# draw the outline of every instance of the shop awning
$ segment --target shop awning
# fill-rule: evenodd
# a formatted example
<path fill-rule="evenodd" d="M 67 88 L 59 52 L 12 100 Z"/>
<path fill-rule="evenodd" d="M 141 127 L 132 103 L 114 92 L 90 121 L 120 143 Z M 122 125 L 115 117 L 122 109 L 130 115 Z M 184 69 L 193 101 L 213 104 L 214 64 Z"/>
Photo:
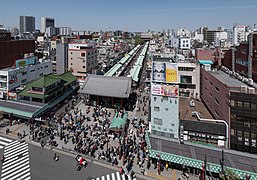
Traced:
<path fill-rule="evenodd" d="M 110 127 L 109 125 L 109 129 L 113 130 L 117 130 L 118 131 L 120 127 L 123 129 L 126 123 L 127 118 L 128 114 L 126 112 L 123 116 L 123 117 L 118 116 L 118 114 L 117 112 L 111 122 Z"/>

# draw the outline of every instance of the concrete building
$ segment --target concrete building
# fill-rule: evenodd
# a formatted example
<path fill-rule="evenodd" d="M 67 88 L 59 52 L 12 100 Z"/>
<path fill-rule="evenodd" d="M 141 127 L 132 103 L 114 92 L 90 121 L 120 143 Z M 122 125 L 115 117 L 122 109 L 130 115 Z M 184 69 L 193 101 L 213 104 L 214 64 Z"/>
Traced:
<path fill-rule="evenodd" d="M 49 27 L 55 27 L 55 23 L 54 18 L 52 18 L 42 17 L 41 20 L 41 33 L 45 33 L 46 32 L 46 28 Z"/>
<path fill-rule="evenodd" d="M 179 93 L 178 78 L 178 68 L 176 63 L 170 63 L 169 61 L 163 62 L 159 62 L 153 61 L 152 77 L 151 88 L 150 117 L 151 123 L 150 121 L 149 129 L 151 133 L 158 136 L 178 139 L 179 125 L 179 101 L 178 97 Z"/>
<path fill-rule="evenodd" d="M 35 41 L 33 40 L 23 40 L 11 39 L 11 33 L 6 33 L 8 32 L 4 33 L 0 33 L 0 69 L 13 66 L 15 64 L 15 60 L 19 59 L 23 59 L 25 54 L 35 53 Z"/>
<path fill-rule="evenodd" d="M 213 43 L 214 45 L 215 41 L 215 34 L 218 32 L 222 32 L 219 30 L 205 30 L 204 33 L 204 40 L 208 42 L 209 43 Z"/>
<path fill-rule="evenodd" d="M 90 43 L 79 41 L 82 43 L 70 43 L 68 46 L 68 69 L 72 71 L 73 73 L 78 79 L 83 80 L 86 76 L 88 73 L 92 73 L 98 63 L 97 58 L 98 52 L 94 43 Z"/>
<path fill-rule="evenodd" d="M 233 32 L 232 39 L 233 45 L 235 45 L 236 46 L 240 44 L 240 42 L 247 41 L 247 37 L 249 33 L 249 32 L 246 31 L 246 26 L 233 26 Z"/>
<path fill-rule="evenodd" d="M 222 60 L 222 64 L 228 68 L 232 71 L 239 73 L 242 78 L 247 77 L 249 82 L 253 80 L 255 82 L 257 82 L 257 62 L 256 64 L 257 58 L 257 33 L 250 33 L 248 37 L 248 42 L 241 42 L 240 45 L 235 48 L 232 48 L 225 52 L 224 57 Z"/>
<path fill-rule="evenodd" d="M 228 39 L 228 33 L 223 31 L 221 32 L 216 32 L 214 35 L 215 43 L 213 43 L 217 46 L 221 46 L 222 43 Z"/>
<path fill-rule="evenodd" d="M 71 36 L 72 34 L 72 29 L 69 27 L 57 27 L 56 30 L 57 28 L 56 33 L 56 35 L 67 36 Z"/>
<path fill-rule="evenodd" d="M 254 83 L 250 86 L 243 82 L 239 75 L 230 71 L 227 67 L 222 66 L 221 70 L 212 70 L 203 66 L 200 77 L 201 81 L 201 92 L 200 90 L 201 97 L 215 119 L 220 119 L 224 120 L 228 123 L 229 127 L 229 144 L 231 149 L 233 149 L 246 152 L 257 153 L 256 140 L 256 132 L 257 128 L 256 124 L 257 120 L 256 108 L 257 100 L 256 87 L 257 87 Z"/>
<path fill-rule="evenodd" d="M 56 46 L 56 74 L 61 74 L 67 71 L 68 71 L 68 44 L 66 44 L 58 43 Z"/>
<path fill-rule="evenodd" d="M 190 49 L 191 47 L 191 45 L 190 38 L 186 38 L 182 37 L 184 38 L 179 38 L 179 48 L 182 49 Z"/>
<path fill-rule="evenodd" d="M 179 39 L 174 37 L 172 37 L 169 39 L 169 43 L 170 47 L 174 48 L 178 48 L 179 46 Z"/>
<path fill-rule="evenodd" d="M 2 69 L 0 71 L 0 99 L 15 99 L 17 98 L 17 94 L 15 93 L 15 89 L 17 88 L 41 77 L 45 74 L 49 74 L 52 73 L 52 64 L 49 60 L 45 60 L 41 62 L 42 63 L 36 61 L 35 57 L 30 57 L 32 58 L 28 58 L 17 60 L 16 62 L 16 66 L 12 68 L 8 68 Z"/>
<path fill-rule="evenodd" d="M 184 28 L 180 28 L 182 29 L 178 29 L 176 32 L 176 36 L 179 37 L 185 37 L 190 38 L 191 36 L 191 35 L 190 31 Z"/>
<path fill-rule="evenodd" d="M 21 16 L 20 15 L 19 20 L 20 33 L 30 32 L 34 32 L 35 30 L 35 17 L 31 16 Z"/>

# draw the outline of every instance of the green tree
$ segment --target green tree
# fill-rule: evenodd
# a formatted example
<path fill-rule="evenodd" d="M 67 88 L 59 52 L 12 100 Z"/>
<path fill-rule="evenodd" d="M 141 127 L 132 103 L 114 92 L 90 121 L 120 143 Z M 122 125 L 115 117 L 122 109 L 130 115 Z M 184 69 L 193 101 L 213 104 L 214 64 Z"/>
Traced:
<path fill-rule="evenodd" d="M 141 44 L 140 45 L 144 43 L 144 42 L 143 38 L 142 40 L 140 36 L 137 35 L 134 37 L 135 41 L 135 45 Z"/>
<path fill-rule="evenodd" d="M 225 169 L 225 177 L 223 174 L 221 177 L 222 180 L 241 180 L 241 178 L 233 171 L 229 169 Z"/>

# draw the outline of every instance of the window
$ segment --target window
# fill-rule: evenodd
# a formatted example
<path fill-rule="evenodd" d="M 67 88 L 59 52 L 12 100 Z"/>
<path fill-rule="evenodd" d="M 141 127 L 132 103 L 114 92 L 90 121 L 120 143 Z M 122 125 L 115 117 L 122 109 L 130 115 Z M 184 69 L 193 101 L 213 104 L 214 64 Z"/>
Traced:
<path fill-rule="evenodd" d="M 168 101 L 168 97 L 163 97 L 163 100 Z"/>
<path fill-rule="evenodd" d="M 171 124 L 171 126 L 174 126 L 174 124 Z"/>
<path fill-rule="evenodd" d="M 158 100 L 157 99 L 157 97 L 154 97 L 154 101 Z"/>
<path fill-rule="evenodd" d="M 165 108 L 166 111 L 168 111 L 168 108 Z"/>
<path fill-rule="evenodd" d="M 73 54 L 73 52 L 69 53 L 72 54 Z"/>
<path fill-rule="evenodd" d="M 251 103 L 251 109 L 256 109 L 256 103 Z"/>
<path fill-rule="evenodd" d="M 160 108 L 155 106 L 154 109 L 154 111 L 160 111 Z"/>
<path fill-rule="evenodd" d="M 35 70 L 31 70 L 30 72 L 35 72 Z"/>
<path fill-rule="evenodd" d="M 215 90 L 218 92 L 219 92 L 219 88 L 215 86 Z"/>
<path fill-rule="evenodd" d="M 82 67 L 85 68 L 85 66 Z"/>
<path fill-rule="evenodd" d="M 81 57 L 85 57 L 85 53 L 81 53 Z"/>
<path fill-rule="evenodd" d="M 218 106 L 219 104 L 219 103 L 218 99 L 215 98 L 215 102 Z"/>
<path fill-rule="evenodd" d="M 70 59 L 73 60 L 73 58 Z"/>
<path fill-rule="evenodd" d="M 26 75 L 27 73 L 27 71 L 25 71 L 21 73 L 23 74 L 21 75 Z"/>
<path fill-rule="evenodd" d="M 70 64 L 73 65 L 73 63 Z"/>
<path fill-rule="evenodd" d="M 48 65 L 46 65 L 45 68 L 48 68 Z"/>
<path fill-rule="evenodd" d="M 212 94 L 213 93 L 210 93 L 210 97 L 213 97 Z"/>
<path fill-rule="evenodd" d="M 231 135 L 235 135 L 235 130 L 233 129 L 231 129 Z"/>
<path fill-rule="evenodd" d="M 248 102 L 244 102 L 244 108 L 250 108 L 250 103 Z"/>
<path fill-rule="evenodd" d="M 212 82 L 210 82 L 210 85 L 213 86 Z"/>
<path fill-rule="evenodd" d="M 24 79 L 20 82 L 22 83 L 26 83 L 26 79 Z"/>
<path fill-rule="evenodd" d="M 180 78 L 180 83 L 187 83 L 191 84 L 192 82 L 192 76 L 187 76 L 181 75 Z"/>
<path fill-rule="evenodd" d="M 154 124 L 161 125 L 162 127 L 162 119 L 158 118 L 154 118 Z"/>
<path fill-rule="evenodd" d="M 85 63 L 85 60 L 83 60 L 83 63 Z"/>
<path fill-rule="evenodd" d="M 237 107 L 243 107 L 243 102 L 239 101 L 237 101 Z"/>
<path fill-rule="evenodd" d="M 235 102 L 236 101 L 232 100 L 230 102 L 231 107 L 234 107 L 235 106 Z"/>

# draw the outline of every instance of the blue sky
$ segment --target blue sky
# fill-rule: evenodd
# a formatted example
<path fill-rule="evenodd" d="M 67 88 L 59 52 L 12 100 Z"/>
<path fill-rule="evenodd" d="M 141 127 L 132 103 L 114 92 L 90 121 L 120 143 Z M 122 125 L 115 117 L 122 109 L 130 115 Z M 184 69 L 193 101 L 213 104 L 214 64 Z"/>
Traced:
<path fill-rule="evenodd" d="M 72 1 L 62 0 L 11 0 L 7 1 L 2 1 L 0 7 L 0 24 L 4 24 L 5 27 L 18 27 L 18 17 L 21 15 L 31 15 L 36 17 L 36 28 L 40 29 L 40 17 L 51 17 L 55 18 L 56 26 L 68 26 L 75 30 L 90 30 L 94 31 L 99 30 L 114 30 L 116 29 L 132 31 L 147 31 L 148 29 L 160 31 L 164 29 L 175 29 L 184 27 L 193 30 L 201 26 L 207 26 L 214 28 L 221 26 L 229 29 L 235 23 L 242 25 L 248 25 L 252 26 L 255 22 L 257 25 L 257 0 L 181 0 L 177 1 L 171 0 L 76 0 Z"/>

